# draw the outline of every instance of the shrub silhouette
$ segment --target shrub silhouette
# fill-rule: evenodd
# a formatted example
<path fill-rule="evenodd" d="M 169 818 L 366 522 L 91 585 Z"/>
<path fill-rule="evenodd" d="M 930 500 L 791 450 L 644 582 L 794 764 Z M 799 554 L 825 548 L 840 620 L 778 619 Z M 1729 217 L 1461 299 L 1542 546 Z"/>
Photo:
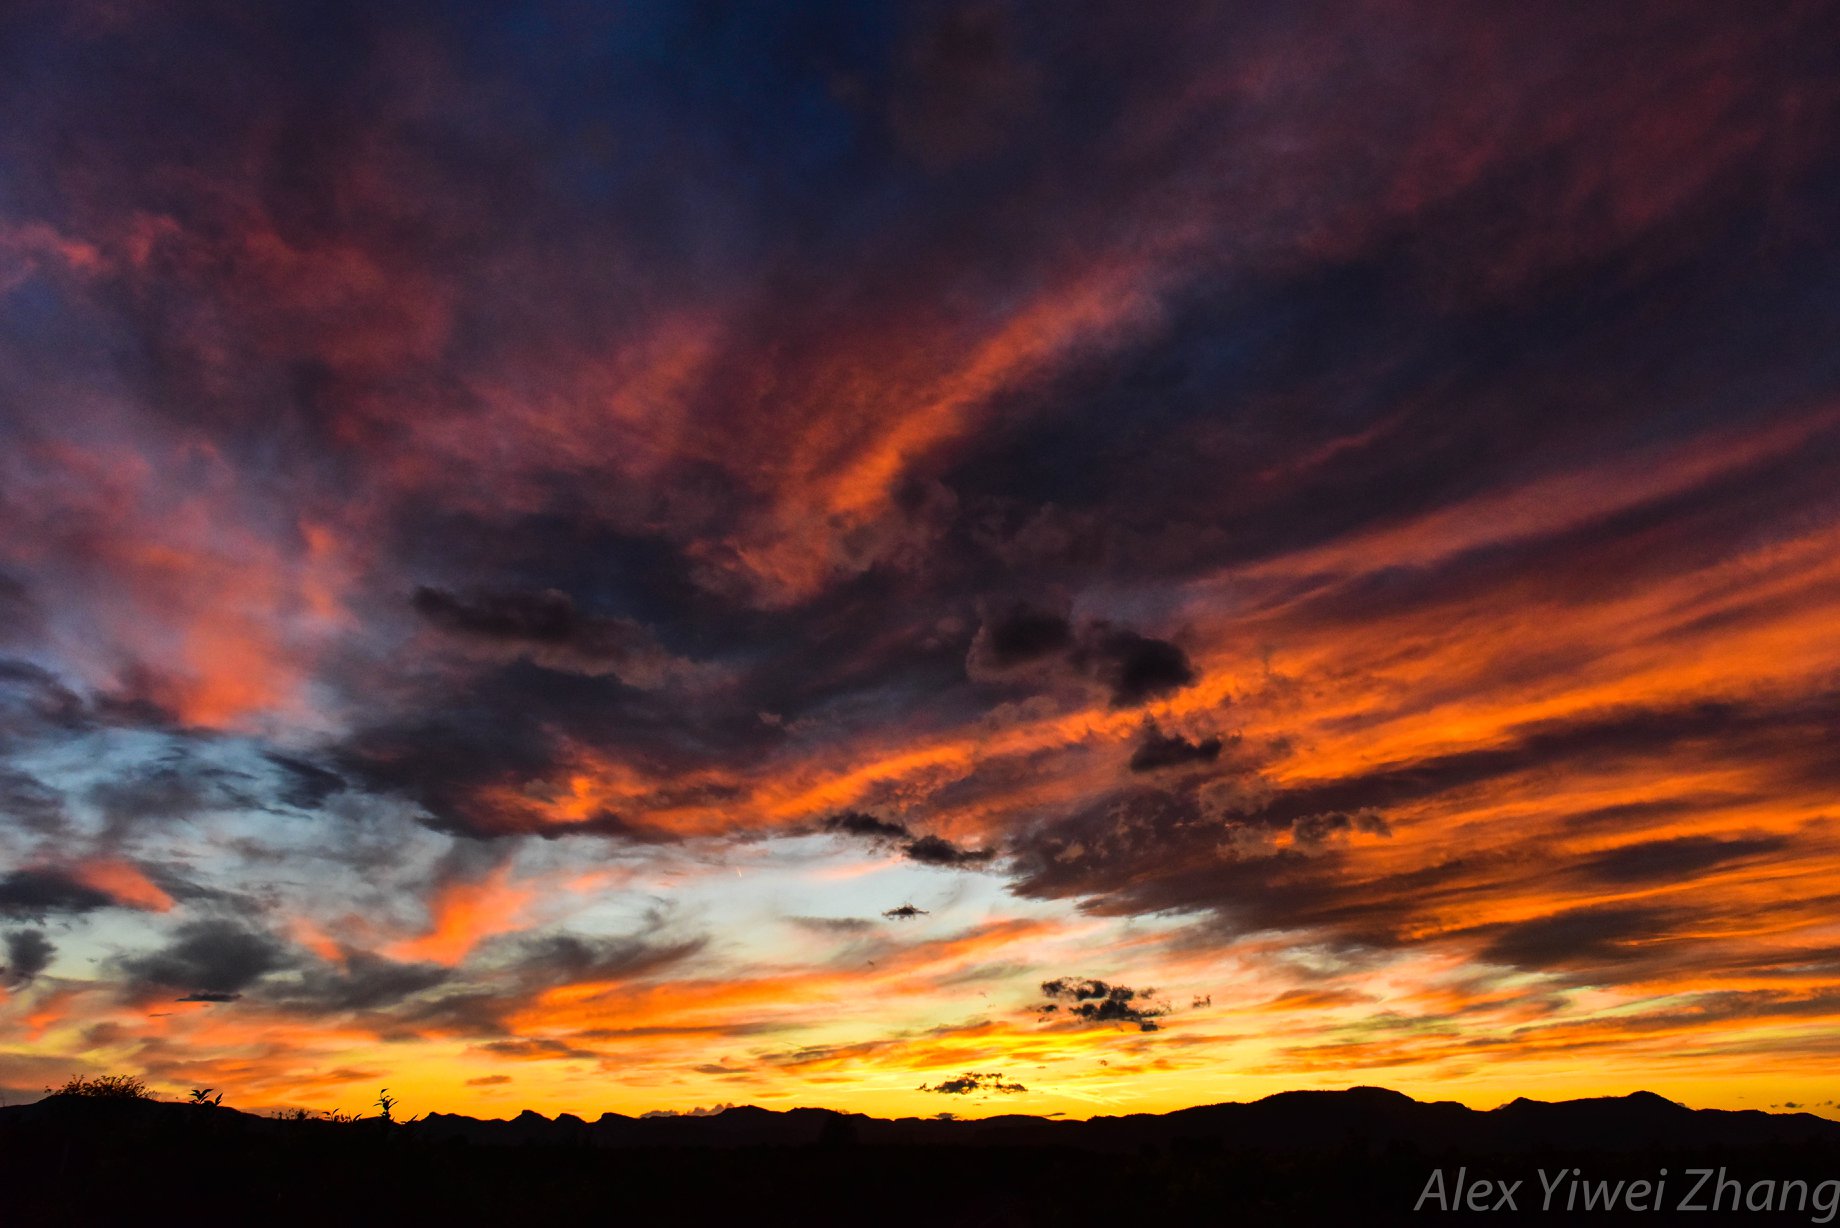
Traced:
<path fill-rule="evenodd" d="M 393 1120 L 392 1114 L 394 1106 L 399 1103 L 399 1099 L 390 1095 L 387 1086 L 380 1091 L 378 1099 L 374 1102 L 380 1111 L 378 1116 L 387 1123 Z"/>
<path fill-rule="evenodd" d="M 73 1075 L 62 1088 L 45 1088 L 49 1096 L 90 1098 L 116 1100 L 153 1100 L 154 1096 L 140 1077 L 123 1075 L 102 1075 L 89 1078 Z"/>
<path fill-rule="evenodd" d="M 217 1107 L 221 1105 L 223 1093 L 219 1091 L 213 1099 L 211 1094 L 214 1089 L 210 1088 L 195 1088 L 190 1091 L 190 1103 L 202 1107 Z"/>

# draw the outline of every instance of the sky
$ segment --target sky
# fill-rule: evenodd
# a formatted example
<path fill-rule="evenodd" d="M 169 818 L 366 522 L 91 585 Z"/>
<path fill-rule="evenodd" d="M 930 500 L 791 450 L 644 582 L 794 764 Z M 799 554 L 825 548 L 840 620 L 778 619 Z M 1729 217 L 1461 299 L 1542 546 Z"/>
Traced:
<path fill-rule="evenodd" d="M 365 1110 L 387 1085 L 406 1111 L 632 1113 L 813 1105 L 884 1115 L 1137 1112 L 1362 1083 L 1477 1105 L 1649 1090 L 1698 1106 L 1835 1110 L 1840 993 L 1840 6 L 1259 3 L 403 3 L 17 0 L 0 21 L 0 1097 L 21 1102 L 72 1076 L 133 1073 L 166 1096 L 211 1086 L 237 1107 Z"/>

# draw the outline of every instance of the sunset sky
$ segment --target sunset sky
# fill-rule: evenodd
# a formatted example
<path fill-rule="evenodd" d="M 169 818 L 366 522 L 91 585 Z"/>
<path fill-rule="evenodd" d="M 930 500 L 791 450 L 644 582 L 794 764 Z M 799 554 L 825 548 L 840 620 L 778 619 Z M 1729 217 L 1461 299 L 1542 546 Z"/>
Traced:
<path fill-rule="evenodd" d="M 905 1115 L 1156 1111 L 1295 1089 L 1373 1084 L 1477 1105 L 1649 1089 L 1696 1106 L 1840 1108 L 1840 44 L 1835 4 L 588 3 L 15 1 L 0 21 L 0 1096 L 16 1104 L 73 1075 L 138 1073 L 165 1096 L 209 1085 L 239 1108 L 365 1109 L 386 1084 L 408 1111 L 634 1113 L 748 1103 Z"/>

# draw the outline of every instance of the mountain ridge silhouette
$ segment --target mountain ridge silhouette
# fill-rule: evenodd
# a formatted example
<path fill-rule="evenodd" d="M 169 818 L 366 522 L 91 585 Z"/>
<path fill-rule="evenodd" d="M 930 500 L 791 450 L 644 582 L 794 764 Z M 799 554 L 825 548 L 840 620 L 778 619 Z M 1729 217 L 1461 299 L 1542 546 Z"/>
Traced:
<path fill-rule="evenodd" d="M 1744 1147 L 1840 1144 L 1840 1123 L 1802 1111 L 1694 1109 L 1649 1091 L 1556 1101 L 1518 1097 L 1492 1109 L 1475 1109 L 1450 1100 L 1421 1101 L 1388 1088 L 1361 1086 L 1342 1090 L 1292 1090 L 1248 1101 L 1072 1120 L 1017 1113 L 970 1119 L 927 1117 L 884 1118 L 806 1105 L 780 1110 L 740 1104 L 713 1113 L 633 1116 L 606 1111 L 591 1121 L 567 1111 L 552 1118 L 527 1108 L 508 1119 L 439 1112 L 388 1125 L 389 1132 L 405 1140 L 496 1145 L 727 1147 L 831 1144 L 1062 1147 L 1110 1152 L 1183 1142 L 1204 1142 L 1252 1152 L 1305 1151 L 1402 1143 L 1428 1152 L 1515 1153 L 1569 1147 L 1611 1152 L 1673 1147 Z M 379 1119 L 290 1121 L 257 1116 L 228 1107 L 207 1109 L 175 1102 L 116 1102 L 52 1096 L 32 1104 L 0 1108 L 0 1137 L 17 1127 L 112 1120 L 210 1127 L 216 1132 L 385 1128 Z"/>

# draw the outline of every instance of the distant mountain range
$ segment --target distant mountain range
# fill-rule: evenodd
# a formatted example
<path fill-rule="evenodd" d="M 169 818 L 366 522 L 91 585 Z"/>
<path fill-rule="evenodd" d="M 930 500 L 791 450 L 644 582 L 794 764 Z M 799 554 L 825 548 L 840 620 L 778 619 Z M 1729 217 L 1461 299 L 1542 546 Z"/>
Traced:
<path fill-rule="evenodd" d="M 1809 1113 L 1692 1109 L 1652 1093 L 1551 1102 L 1520 1098 L 1492 1110 L 1475 1110 L 1453 1101 L 1425 1102 L 1376 1086 L 1342 1091 L 1291 1091 L 1247 1103 L 1224 1103 L 1167 1112 L 1064 1120 L 1017 1114 L 970 1120 L 927 1118 L 884 1119 L 815 1108 L 776 1111 L 744 1105 L 709 1114 L 630 1117 L 609 1112 L 592 1121 L 567 1113 L 552 1118 L 527 1110 L 510 1119 L 482 1119 L 438 1112 L 392 1128 L 405 1139 L 490 1145 L 729 1147 L 831 1144 L 1064 1147 L 1113 1152 L 1193 1140 L 1252 1151 L 1315 1151 L 1394 1144 L 1429 1152 L 1515 1153 L 1554 1149 L 1605 1151 L 1840 1144 L 1840 1124 Z M 0 1108 L 0 1128 L 110 1113 L 169 1118 L 178 1126 L 210 1116 L 217 1129 L 270 1130 L 335 1123 L 278 1121 L 225 1109 L 147 1102 L 119 1106 L 73 1098 L 50 1098 L 31 1105 Z M 361 1129 L 374 1118 L 347 1124 Z"/>

